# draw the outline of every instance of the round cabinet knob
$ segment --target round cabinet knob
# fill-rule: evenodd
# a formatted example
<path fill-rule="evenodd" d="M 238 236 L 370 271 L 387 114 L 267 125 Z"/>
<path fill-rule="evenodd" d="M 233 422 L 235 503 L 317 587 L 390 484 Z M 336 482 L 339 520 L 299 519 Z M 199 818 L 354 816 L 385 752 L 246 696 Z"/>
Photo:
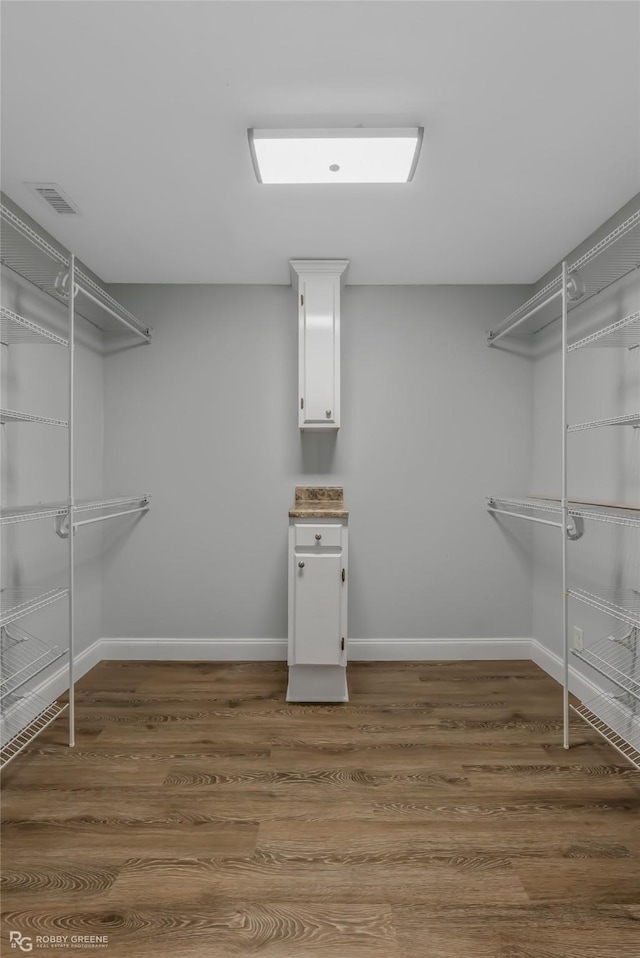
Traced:
<path fill-rule="evenodd" d="M 329 418 L 331 417 L 332 413 L 333 412 L 329 409 L 327 409 L 326 412 L 326 417 Z"/>
<path fill-rule="evenodd" d="M 320 533 L 316 533 L 315 535 L 315 539 L 319 541 L 322 537 Z"/>
<path fill-rule="evenodd" d="M 304 568 L 305 564 L 304 561 L 299 561 L 298 563 L 298 567 L 300 568 Z"/>

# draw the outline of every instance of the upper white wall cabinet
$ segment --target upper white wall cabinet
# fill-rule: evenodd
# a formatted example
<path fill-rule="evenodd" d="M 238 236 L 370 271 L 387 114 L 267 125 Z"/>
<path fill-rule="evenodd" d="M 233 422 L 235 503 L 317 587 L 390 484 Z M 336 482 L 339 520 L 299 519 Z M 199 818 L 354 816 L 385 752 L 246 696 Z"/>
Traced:
<path fill-rule="evenodd" d="M 299 396 L 298 400 L 299 426 L 302 430 L 337 430 L 340 426 L 340 293 L 349 260 L 290 260 L 293 287 L 297 286 L 299 325 Z"/>

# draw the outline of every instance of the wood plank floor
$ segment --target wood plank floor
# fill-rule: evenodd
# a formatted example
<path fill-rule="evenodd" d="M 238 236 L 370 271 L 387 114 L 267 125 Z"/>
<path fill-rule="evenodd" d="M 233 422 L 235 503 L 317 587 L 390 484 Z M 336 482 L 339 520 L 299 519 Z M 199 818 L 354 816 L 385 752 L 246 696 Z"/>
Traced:
<path fill-rule="evenodd" d="M 349 705 L 293 705 L 285 703 L 286 667 L 283 663 L 101 663 L 78 683 L 76 747 L 67 748 L 64 718 L 49 728 L 5 770 L 3 786 L 2 954 L 20 954 L 8 944 L 11 929 L 31 938 L 37 956 L 65 954 L 60 941 L 45 946 L 36 936 L 108 936 L 103 948 L 73 942 L 74 954 L 112 958 L 433 958 L 640 958 L 640 774 L 575 717 L 571 750 L 562 749 L 560 688 L 531 662 L 354 663 L 349 666 Z"/>

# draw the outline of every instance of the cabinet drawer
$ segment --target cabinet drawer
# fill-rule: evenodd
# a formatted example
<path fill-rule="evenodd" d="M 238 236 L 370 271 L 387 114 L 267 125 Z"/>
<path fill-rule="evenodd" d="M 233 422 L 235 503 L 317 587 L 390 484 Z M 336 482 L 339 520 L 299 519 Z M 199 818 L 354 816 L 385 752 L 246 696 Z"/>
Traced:
<path fill-rule="evenodd" d="M 297 524 L 295 527 L 295 546 L 310 547 L 341 547 L 341 542 L 342 526 L 338 524 L 332 525 L 305 525 Z"/>

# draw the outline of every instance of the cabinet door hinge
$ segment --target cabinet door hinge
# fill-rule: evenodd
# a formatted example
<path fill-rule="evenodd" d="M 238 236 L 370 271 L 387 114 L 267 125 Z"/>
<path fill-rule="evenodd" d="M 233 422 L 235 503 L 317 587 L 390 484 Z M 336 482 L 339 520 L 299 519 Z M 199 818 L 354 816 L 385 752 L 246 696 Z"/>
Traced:
<path fill-rule="evenodd" d="M 341 575 L 342 582 L 345 582 L 346 576 L 346 572 L 345 568 L 342 568 Z"/>
<path fill-rule="evenodd" d="M 345 640 L 343 636 L 341 639 L 341 651 L 344 651 L 345 647 Z"/>
<path fill-rule="evenodd" d="M 301 294 L 300 299 L 300 305 L 303 306 L 304 304 L 304 296 L 305 295 Z"/>
<path fill-rule="evenodd" d="M 301 397 L 300 402 L 300 408 L 303 409 L 304 409 L 304 399 L 305 398 Z"/>

